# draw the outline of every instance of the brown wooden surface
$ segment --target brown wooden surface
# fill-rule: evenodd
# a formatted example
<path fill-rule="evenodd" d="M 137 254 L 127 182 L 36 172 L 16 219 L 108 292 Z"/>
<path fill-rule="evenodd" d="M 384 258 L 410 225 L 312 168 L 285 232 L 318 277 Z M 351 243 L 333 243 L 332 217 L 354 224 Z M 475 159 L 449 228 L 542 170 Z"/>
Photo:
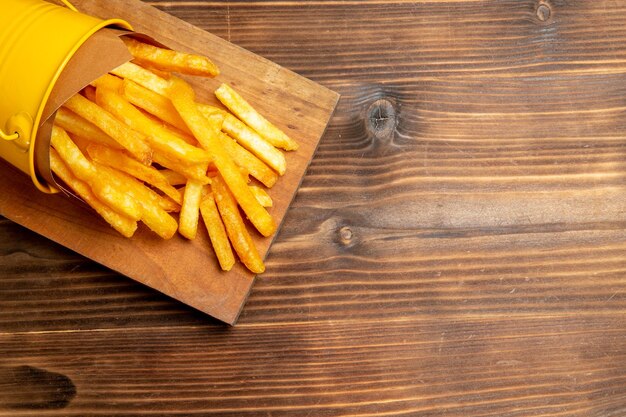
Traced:
<path fill-rule="evenodd" d="M 619 417 L 626 415 L 626 183 L 626 3 L 617 1 L 422 1 L 321 1 L 156 1 L 152 4 L 342 93 L 341 102 L 268 258 L 268 272 L 258 279 L 237 326 L 228 328 L 185 306 L 103 268 L 8 221 L 1 222 L 0 263 L 0 415 L 150 415 L 290 416 Z"/>
<path fill-rule="evenodd" d="M 253 285 L 254 275 L 238 262 L 228 274 L 222 272 L 212 251 L 208 235 L 204 226 L 200 226 L 196 239 L 190 241 L 177 234 L 165 242 L 143 225 L 132 239 L 125 239 L 91 211 L 61 195 L 51 196 L 38 192 L 27 177 L 18 173 L 2 160 L 0 166 L 0 214 L 13 221 L 110 268 L 230 324 L 236 321 Z M 270 192 L 274 205 L 269 211 L 277 224 L 281 223 L 304 175 L 338 100 L 337 94 L 280 66 L 137 0 L 72 0 L 73 4 L 82 12 L 103 18 L 121 18 L 129 22 L 137 32 L 143 33 L 174 49 L 206 54 L 219 66 L 221 74 L 213 79 L 190 77 L 189 81 L 196 87 L 198 100 L 222 106 L 212 93 L 224 82 L 233 86 L 260 111 L 298 142 L 299 151 L 286 153 L 288 170 Z M 262 258 L 266 255 L 273 238 L 264 238 L 259 234 L 251 232 Z"/>

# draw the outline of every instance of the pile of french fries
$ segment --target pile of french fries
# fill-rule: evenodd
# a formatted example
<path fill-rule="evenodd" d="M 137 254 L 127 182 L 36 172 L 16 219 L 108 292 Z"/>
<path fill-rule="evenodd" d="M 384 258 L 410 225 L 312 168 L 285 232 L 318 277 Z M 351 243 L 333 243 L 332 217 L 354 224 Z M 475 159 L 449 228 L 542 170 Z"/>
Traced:
<path fill-rule="evenodd" d="M 214 92 L 225 109 L 197 102 L 192 86 L 172 73 L 212 77 L 219 75 L 219 70 L 208 58 L 164 49 L 125 36 L 125 42 L 134 59 L 98 79 L 67 101 L 57 112 L 51 137 L 50 164 L 55 175 L 125 237 L 132 237 L 141 222 L 163 239 L 169 239 L 178 232 L 187 239 L 195 239 L 201 217 L 204 222 L 221 269 L 227 271 L 236 263 L 233 249 L 242 263 L 253 273 L 263 273 L 265 267 L 248 229 L 248 222 L 262 235 L 268 237 L 276 231 L 276 224 L 267 210 L 273 203 L 267 192 L 287 170 L 283 151 L 297 150 L 298 144 L 262 116 L 230 86 L 223 84 Z M 178 220 L 171 214 L 178 213 Z"/>

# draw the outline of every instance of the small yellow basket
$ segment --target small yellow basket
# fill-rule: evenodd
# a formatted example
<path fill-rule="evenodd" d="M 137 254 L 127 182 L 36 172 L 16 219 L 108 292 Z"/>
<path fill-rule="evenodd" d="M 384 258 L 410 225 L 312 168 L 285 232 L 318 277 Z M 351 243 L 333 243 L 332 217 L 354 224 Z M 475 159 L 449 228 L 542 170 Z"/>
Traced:
<path fill-rule="evenodd" d="M 57 81 L 68 63 L 81 46 L 100 29 L 111 26 L 131 30 L 130 24 L 120 19 L 103 20 L 80 13 L 66 0 L 61 1 L 68 7 L 63 7 L 41 0 L 0 0 L 0 157 L 30 176 L 36 187 L 43 192 L 52 193 L 57 191 L 55 187 L 44 180 L 38 174 L 35 152 L 35 143 L 45 106 Z"/>

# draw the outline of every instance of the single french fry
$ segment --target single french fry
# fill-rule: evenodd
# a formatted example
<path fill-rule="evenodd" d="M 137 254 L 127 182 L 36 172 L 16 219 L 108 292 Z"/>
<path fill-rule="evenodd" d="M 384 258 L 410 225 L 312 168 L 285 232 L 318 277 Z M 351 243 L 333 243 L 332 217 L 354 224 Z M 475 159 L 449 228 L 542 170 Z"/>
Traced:
<path fill-rule="evenodd" d="M 248 185 L 255 196 L 255 197 L 263 207 L 271 207 L 273 206 L 273 202 L 271 198 L 267 192 L 262 188 L 256 185 Z"/>
<path fill-rule="evenodd" d="M 125 237 L 129 238 L 133 236 L 137 228 L 137 222 L 117 212 L 99 200 L 92 191 L 87 183 L 78 179 L 67 167 L 58 154 L 55 149 L 50 149 L 50 165 L 53 172 L 59 178 L 90 206 L 108 223 L 116 230 Z"/>
<path fill-rule="evenodd" d="M 131 128 L 145 135 L 146 140 L 154 149 L 183 164 L 190 165 L 207 162 L 211 159 L 208 152 L 200 148 L 194 147 L 159 124 L 147 117 L 120 95 L 112 91 L 105 88 L 97 88 L 97 103 Z"/>
<path fill-rule="evenodd" d="M 171 186 L 186 185 L 188 178 L 182 174 L 173 170 L 165 168 L 165 169 L 159 170 L 160 174 L 164 177 Z"/>
<path fill-rule="evenodd" d="M 212 77 L 219 75 L 219 70 L 216 65 L 207 58 L 203 56 L 196 55 L 179 52 L 153 46 L 128 37 L 122 37 L 123 40 L 136 61 L 147 64 L 161 70 L 178 72 L 191 75 L 207 76 Z"/>
<path fill-rule="evenodd" d="M 220 132 L 220 137 L 222 145 L 226 151 L 237 165 L 246 169 L 247 172 L 266 186 L 266 187 L 271 188 L 276 182 L 278 178 L 277 174 L 273 171 L 263 162 L 247 150 L 241 146 L 233 139 L 227 135 Z"/>
<path fill-rule="evenodd" d="M 175 234 L 178 227 L 176 220 L 172 217 L 161 207 L 160 202 L 162 198 L 144 185 L 130 176 L 115 169 L 97 163 L 93 163 L 99 170 L 106 174 L 108 178 L 114 179 L 124 187 L 125 192 L 131 196 L 142 205 L 142 212 L 141 221 L 151 230 L 164 239 L 169 239 Z"/>
<path fill-rule="evenodd" d="M 219 126 L 212 125 L 210 119 L 202 115 L 195 102 L 195 94 L 190 85 L 178 78 L 174 77 L 170 80 L 171 87 L 168 92 L 174 106 L 200 143 L 211 155 L 211 159 L 235 196 L 236 200 L 252 223 L 263 236 L 270 236 L 276 229 L 276 224 L 265 208 L 260 205 L 248 187 L 237 167 L 221 145 L 219 135 Z"/>
<path fill-rule="evenodd" d="M 169 82 L 150 71 L 138 65 L 131 62 L 128 62 L 116 68 L 110 72 L 122 78 L 131 80 L 148 89 L 162 95 L 167 96 L 167 91 L 169 87 Z"/>
<path fill-rule="evenodd" d="M 210 192 L 201 200 L 200 211 L 207 230 L 215 253 L 222 270 L 226 271 L 230 271 L 235 263 L 235 259 L 232 250 L 225 228 L 216 205 L 215 200 L 211 192 Z"/>
<path fill-rule="evenodd" d="M 195 238 L 197 231 L 199 216 L 200 200 L 201 202 L 203 184 L 193 180 L 189 180 L 185 188 L 183 202 L 180 213 L 178 230 L 180 234 L 190 240 Z"/>
<path fill-rule="evenodd" d="M 63 129 L 57 126 L 53 126 L 51 138 L 51 144 L 63 161 L 77 178 L 87 183 L 98 198 L 116 211 L 128 217 L 133 220 L 139 220 L 142 215 L 142 209 L 138 202 L 124 192 L 120 190 L 119 184 L 108 178 L 104 178 L 94 164 L 85 157 L 80 150 Z"/>
<path fill-rule="evenodd" d="M 90 85 L 96 88 L 105 88 L 117 92 L 121 92 L 124 80 L 120 78 L 110 74 L 106 74 L 93 81 Z M 96 102 L 95 98 L 93 101 Z"/>
<path fill-rule="evenodd" d="M 65 131 L 83 138 L 88 138 L 90 141 L 98 143 L 114 149 L 124 149 L 121 145 L 93 124 L 64 107 L 60 107 L 57 112 L 53 123 L 66 130 Z"/>
<path fill-rule="evenodd" d="M 63 105 L 67 108 L 95 125 L 116 141 L 123 147 L 129 151 L 135 158 L 146 165 L 150 165 L 152 158 L 152 150 L 145 141 L 145 137 L 139 133 L 134 131 L 125 125 L 95 103 L 91 102 L 81 95 L 75 95 Z"/>
<path fill-rule="evenodd" d="M 192 165 L 184 165 L 158 152 L 154 152 L 154 162 L 165 168 L 167 168 L 177 172 L 189 179 L 193 179 L 200 182 L 205 185 L 211 183 L 210 179 L 207 175 L 207 168 L 208 164 L 204 163 Z"/>
<path fill-rule="evenodd" d="M 166 97 L 142 86 L 129 79 L 125 79 L 123 83 L 122 93 L 127 100 L 134 105 L 153 115 L 179 129 L 191 135 L 191 132 L 172 104 L 170 100 Z"/>
<path fill-rule="evenodd" d="M 253 108 L 249 103 L 227 84 L 223 84 L 214 92 L 217 97 L 229 110 L 266 140 L 275 146 L 287 150 L 295 150 L 299 147 L 296 142 L 275 126 Z"/>
<path fill-rule="evenodd" d="M 121 151 L 117 151 L 98 144 L 88 144 L 87 151 L 90 157 L 95 161 L 101 164 L 117 169 L 151 185 L 160 190 L 178 204 L 182 204 L 182 197 L 178 190 L 171 185 L 161 172 L 152 166 L 148 167 L 129 157 Z"/>
<path fill-rule="evenodd" d="M 239 212 L 236 200 L 222 177 L 219 174 L 213 181 L 211 186 L 216 203 L 228 235 L 233 247 L 241 260 L 248 269 L 254 273 L 262 273 L 265 269 L 263 262 Z"/>

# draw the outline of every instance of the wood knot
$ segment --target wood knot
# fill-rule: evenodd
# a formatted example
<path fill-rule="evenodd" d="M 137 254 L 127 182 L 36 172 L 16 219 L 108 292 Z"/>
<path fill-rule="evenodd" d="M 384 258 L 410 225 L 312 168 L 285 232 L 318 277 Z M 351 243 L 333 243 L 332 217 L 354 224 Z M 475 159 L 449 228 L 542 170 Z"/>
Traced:
<path fill-rule="evenodd" d="M 46 410 L 61 409 L 67 406 L 76 395 L 76 387 L 70 378 L 65 375 L 26 365 L 12 367 L 0 368 L 0 384 L 2 388 L 0 392 L 0 415 L 3 409 L 22 410 Z"/>
<path fill-rule="evenodd" d="M 541 2 L 537 7 L 536 10 L 536 15 L 539 20 L 539 21 L 544 22 L 548 21 L 550 18 L 552 11 L 551 13 L 551 8 L 549 4 Z"/>
<path fill-rule="evenodd" d="M 391 101 L 383 98 L 375 101 L 369 107 L 366 114 L 366 126 L 368 131 L 376 138 L 387 138 L 392 136 L 394 131 L 395 131 L 397 119 L 397 113 L 395 108 Z"/>
<path fill-rule="evenodd" d="M 346 244 L 346 245 L 350 243 L 352 239 L 353 235 L 352 231 L 349 227 L 345 226 L 339 229 L 339 233 L 342 243 Z"/>

